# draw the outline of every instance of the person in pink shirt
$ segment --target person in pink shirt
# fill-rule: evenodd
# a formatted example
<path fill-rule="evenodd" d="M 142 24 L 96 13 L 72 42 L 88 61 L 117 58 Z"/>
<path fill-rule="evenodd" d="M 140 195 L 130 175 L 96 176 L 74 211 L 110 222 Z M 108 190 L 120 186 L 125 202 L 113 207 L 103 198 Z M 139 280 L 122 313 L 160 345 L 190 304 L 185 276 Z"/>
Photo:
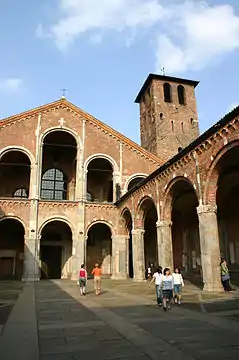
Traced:
<path fill-rule="evenodd" d="M 79 279 L 80 293 L 81 295 L 85 295 L 86 286 L 87 276 L 87 272 L 84 266 L 84 263 L 83 265 L 82 263 L 81 268 L 79 272 Z"/>

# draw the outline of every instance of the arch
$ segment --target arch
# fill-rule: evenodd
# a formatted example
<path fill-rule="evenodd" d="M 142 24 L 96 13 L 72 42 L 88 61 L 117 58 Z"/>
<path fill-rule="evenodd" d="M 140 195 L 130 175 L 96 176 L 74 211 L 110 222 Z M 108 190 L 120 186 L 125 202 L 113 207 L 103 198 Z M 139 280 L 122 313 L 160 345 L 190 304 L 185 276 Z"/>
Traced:
<path fill-rule="evenodd" d="M 1 222 L 8 219 L 13 220 L 19 221 L 22 225 L 24 229 L 24 233 L 26 234 L 26 225 L 24 221 L 19 217 L 14 215 L 15 216 L 11 215 L 3 215 L 5 216 L 0 217 L 0 222 Z"/>
<path fill-rule="evenodd" d="M 131 181 L 137 178 L 137 177 L 146 178 L 148 175 L 144 173 L 136 173 L 132 175 L 128 177 L 128 178 L 125 183 L 124 188 L 124 192 L 127 192 L 128 191 L 128 187 Z"/>
<path fill-rule="evenodd" d="M 61 216 L 57 216 L 53 215 L 55 216 L 50 217 L 42 222 L 38 229 L 38 235 L 41 235 L 43 228 L 48 224 L 54 221 L 58 221 L 66 223 L 70 228 L 72 233 L 73 238 L 75 236 L 74 229 L 73 225 L 72 224 L 68 219 L 67 217 Z"/>
<path fill-rule="evenodd" d="M 64 132 L 68 133 L 73 136 L 76 142 L 77 146 L 77 147 L 81 148 L 82 147 L 82 143 L 81 139 L 77 133 L 73 130 L 67 127 L 56 126 L 46 129 L 42 134 L 41 132 L 40 139 L 40 145 L 43 146 L 44 141 L 47 135 L 48 135 L 53 132 L 60 131 L 60 132 Z"/>
<path fill-rule="evenodd" d="M 118 166 L 115 160 L 109 155 L 102 153 L 97 153 L 88 157 L 85 161 L 84 166 L 84 170 L 87 171 L 89 163 L 93 160 L 97 159 L 101 159 L 102 158 L 109 161 L 111 163 L 114 175 L 116 173 L 118 173 Z"/>
<path fill-rule="evenodd" d="M 178 101 L 180 105 L 184 105 L 186 104 L 185 91 L 185 87 L 182 85 L 178 85 L 177 89 L 178 97 Z"/>
<path fill-rule="evenodd" d="M 31 165 L 33 165 L 35 162 L 35 158 L 31 152 L 27 149 L 21 146 L 11 145 L 13 146 L 8 146 L 0 150 L 0 163 L 2 158 L 2 157 L 9 152 L 14 151 L 18 151 L 23 153 L 27 156 L 29 160 Z"/>
<path fill-rule="evenodd" d="M 138 226 L 142 227 L 144 219 L 144 212 L 143 205 L 148 201 L 149 201 L 153 203 L 156 210 L 157 211 L 157 209 L 154 199 L 149 195 L 147 195 L 140 199 L 137 205 L 136 212 L 136 218 L 138 221 Z M 158 212 L 157 212 L 157 216 L 158 216 Z"/>
<path fill-rule="evenodd" d="M 123 228 L 124 226 L 124 233 L 127 238 L 127 264 L 128 274 L 129 278 L 133 278 L 134 276 L 133 253 L 133 245 L 132 236 L 133 224 L 133 220 L 131 212 L 129 208 L 125 207 L 122 211 L 120 215 L 120 217 L 121 223 Z"/>
<path fill-rule="evenodd" d="M 197 198 L 198 200 L 198 195 L 193 184 L 191 180 L 184 176 L 178 176 L 173 179 L 168 183 L 164 194 L 162 212 L 162 220 L 170 220 L 171 218 L 171 204 L 172 196 L 170 196 L 170 192 L 171 192 L 173 188 L 178 182 L 183 181 L 189 185 L 191 186 L 191 187 L 194 191 Z"/>
<path fill-rule="evenodd" d="M 26 229 L 24 224 L 22 220 L 14 216 L 5 216 L 0 219 L 0 231 L 1 235 L 0 242 L 0 278 L 4 280 L 10 279 L 13 280 L 21 280 L 23 275 L 24 268 L 23 264 L 24 264 L 25 238 Z"/>
<path fill-rule="evenodd" d="M 103 224 L 109 227 L 111 231 L 111 235 L 113 236 L 115 235 L 115 231 L 113 226 L 110 222 L 106 220 L 98 219 L 99 220 L 94 220 L 89 224 L 88 225 L 86 228 L 86 233 L 87 235 L 91 227 L 97 224 Z"/>
<path fill-rule="evenodd" d="M 87 230 L 86 256 L 85 255 L 87 269 L 89 269 L 89 275 L 95 263 L 99 263 L 101 266 L 103 275 L 109 276 L 112 275 L 112 226 L 106 221 L 95 221 L 91 223 Z"/>
<path fill-rule="evenodd" d="M 167 102 L 171 103 L 172 101 L 172 88 L 171 84 L 167 83 L 164 83 L 163 87 L 164 93 L 164 101 Z"/>
<path fill-rule="evenodd" d="M 216 204 L 216 197 L 218 178 L 217 167 L 220 161 L 224 156 L 227 152 L 235 147 L 239 147 L 239 140 L 233 140 L 233 141 L 229 143 L 219 150 L 215 156 L 210 166 L 207 177 L 204 191 L 203 196 L 203 203 L 206 204 Z"/>
<path fill-rule="evenodd" d="M 47 219 L 41 227 L 40 232 L 39 250 L 40 258 L 40 262 L 41 278 L 46 279 L 56 279 L 71 278 L 72 272 L 72 260 L 73 238 L 73 234 L 72 229 L 69 222 L 64 219 L 57 217 L 53 219 Z"/>

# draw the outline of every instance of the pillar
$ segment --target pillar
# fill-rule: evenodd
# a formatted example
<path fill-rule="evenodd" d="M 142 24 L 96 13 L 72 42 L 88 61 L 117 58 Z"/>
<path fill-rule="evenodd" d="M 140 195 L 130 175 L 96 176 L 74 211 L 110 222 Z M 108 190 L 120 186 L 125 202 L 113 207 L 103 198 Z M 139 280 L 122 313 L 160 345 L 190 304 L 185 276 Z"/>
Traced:
<path fill-rule="evenodd" d="M 202 205 L 197 208 L 199 223 L 200 244 L 201 252 L 201 261 L 203 277 L 203 283 L 204 285 L 203 290 L 212 292 L 213 291 L 222 291 L 222 288 L 220 272 L 220 251 L 219 236 L 217 218 L 217 210 L 216 206 L 208 205 Z"/>
<path fill-rule="evenodd" d="M 112 274 L 111 278 L 114 279 L 126 279 L 127 277 L 127 239 L 125 235 L 115 235 L 113 236 L 112 237 Z"/>
<path fill-rule="evenodd" d="M 84 262 L 85 244 L 85 238 L 83 232 L 81 235 L 81 233 L 73 237 L 72 242 L 72 272 L 71 279 L 73 280 L 77 280 L 78 278 L 79 271 L 81 266 Z"/>
<path fill-rule="evenodd" d="M 137 281 L 141 281 L 145 280 L 145 266 L 144 245 L 144 232 L 146 232 L 142 229 L 134 229 L 136 230 L 132 230 L 132 246 L 133 256 L 134 276 L 134 280 Z"/>
<path fill-rule="evenodd" d="M 164 268 L 167 267 L 172 271 L 173 271 L 173 258 L 172 237 L 172 222 L 170 221 L 159 221 L 156 223 L 157 231 L 158 255 L 158 264 Z"/>

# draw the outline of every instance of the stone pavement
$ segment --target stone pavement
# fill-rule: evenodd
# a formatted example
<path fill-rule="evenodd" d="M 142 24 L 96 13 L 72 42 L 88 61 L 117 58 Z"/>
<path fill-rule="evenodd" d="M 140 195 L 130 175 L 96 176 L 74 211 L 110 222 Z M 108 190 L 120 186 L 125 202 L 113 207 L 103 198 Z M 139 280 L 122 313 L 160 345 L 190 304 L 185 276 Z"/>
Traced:
<path fill-rule="evenodd" d="M 16 305 L 0 338 L 0 348 L 1 360 L 10 360 L 20 358 L 25 358 L 33 360 L 61 360 L 88 359 L 110 360 L 117 359 L 131 360 L 157 359 L 168 360 L 174 358 L 178 360 L 198 359 L 202 360 L 213 359 L 239 359 L 239 323 L 238 292 L 230 294 L 203 294 L 196 288 L 192 286 L 186 286 L 184 294 L 184 304 L 180 307 L 174 306 L 170 312 L 165 313 L 155 306 L 154 291 L 154 285 L 149 289 L 147 283 L 136 283 L 129 281 L 117 281 L 103 280 L 103 294 L 97 298 L 94 294 L 92 281 L 88 282 L 86 297 L 81 297 L 75 282 L 65 281 L 45 281 L 35 284 L 36 294 L 34 292 L 34 284 L 28 284 L 24 289 Z"/>

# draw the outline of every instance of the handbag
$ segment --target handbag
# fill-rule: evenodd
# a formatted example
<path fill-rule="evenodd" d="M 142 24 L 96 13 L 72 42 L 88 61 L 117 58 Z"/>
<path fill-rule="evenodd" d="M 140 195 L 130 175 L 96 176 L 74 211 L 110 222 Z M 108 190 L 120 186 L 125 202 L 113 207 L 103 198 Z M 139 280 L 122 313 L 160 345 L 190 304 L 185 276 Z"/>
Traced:
<path fill-rule="evenodd" d="M 229 273 L 228 273 L 224 275 L 222 275 L 222 281 L 225 281 L 230 279 Z"/>

